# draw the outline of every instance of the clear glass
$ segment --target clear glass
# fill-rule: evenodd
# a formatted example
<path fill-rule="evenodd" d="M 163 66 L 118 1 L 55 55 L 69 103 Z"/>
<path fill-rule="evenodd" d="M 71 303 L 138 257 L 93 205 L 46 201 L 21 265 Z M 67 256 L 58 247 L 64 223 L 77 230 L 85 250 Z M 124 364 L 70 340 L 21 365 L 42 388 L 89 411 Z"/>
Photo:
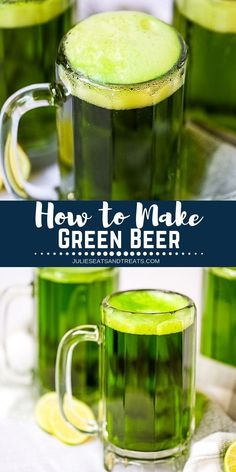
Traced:
<path fill-rule="evenodd" d="M 53 198 L 90 200 L 107 199 L 174 199 L 179 192 L 179 142 L 182 123 L 183 95 L 187 52 L 184 41 L 179 37 L 181 53 L 177 62 L 167 73 L 156 79 L 145 83 L 121 85 L 97 83 L 72 70 L 65 53 L 66 35 L 61 44 L 57 58 L 57 84 L 35 85 L 19 92 L 5 104 L 1 119 L 1 156 L 6 187 L 22 198 Z M 44 107 L 52 105 L 57 107 L 57 127 L 59 162 L 61 185 L 57 192 L 49 193 L 40 189 L 35 189 L 21 178 L 20 183 L 15 181 L 13 173 L 9 171 L 5 149 L 9 138 L 14 159 L 18 162 L 17 139 L 17 129 L 20 115 L 36 107 Z"/>
<path fill-rule="evenodd" d="M 183 36 L 189 48 L 189 60 L 186 80 L 185 111 L 186 126 L 184 130 L 180 162 L 182 184 L 181 199 L 236 199 L 235 179 L 236 169 L 236 69 L 236 0 L 175 0 L 174 9 L 174 24 Z"/>
<path fill-rule="evenodd" d="M 194 430 L 195 384 L 195 304 L 188 298 L 177 293 L 154 290 L 137 290 L 139 291 L 120 292 L 107 297 L 102 304 L 102 321 L 100 327 L 92 326 L 81 326 L 66 335 L 60 343 L 57 358 L 56 381 L 62 414 L 66 417 L 64 409 L 64 397 L 68 394 L 71 401 L 70 368 L 70 354 L 76 345 L 86 341 L 97 342 L 100 346 L 100 385 L 101 395 L 99 425 L 85 423 L 83 431 L 93 434 L 100 431 L 104 446 L 104 462 L 106 470 L 111 471 L 119 464 L 127 466 L 133 464 L 152 471 L 155 463 L 162 470 L 183 470 L 183 464 L 186 459 L 190 440 Z"/>
<path fill-rule="evenodd" d="M 22 383 L 26 381 L 26 377 L 17 372 L 13 371 L 8 359 L 8 354 L 5 346 L 8 334 L 7 323 L 10 313 L 10 304 L 12 300 L 28 294 L 35 297 L 35 322 L 36 328 L 31 328 L 35 335 L 37 346 L 37 351 L 35 371 L 30 377 L 31 382 L 34 377 L 40 393 L 55 390 L 55 372 L 56 354 L 60 340 L 67 331 L 82 323 L 98 323 L 100 318 L 100 303 L 107 294 L 118 289 L 118 270 L 111 268 L 74 268 L 40 268 L 36 270 L 33 287 L 13 287 L 7 291 L 2 301 L 5 323 L 3 323 L 4 332 L 3 334 L 6 362 L 9 372 L 16 382 Z M 73 373 L 75 378 L 74 387 L 74 392 L 92 406 L 96 404 L 99 396 L 98 367 L 97 353 L 93 346 L 89 346 L 79 353 L 75 352 L 73 364 Z M 27 378 L 29 379 L 29 372 Z"/>
<path fill-rule="evenodd" d="M 0 55 L 0 109 L 7 98 L 19 89 L 32 83 L 38 83 L 53 80 L 55 73 L 55 58 L 60 40 L 73 24 L 75 19 L 74 10 L 75 0 L 34 0 L 29 2 L 25 0 L 9 0 L 0 2 L 0 42 L 1 46 Z M 46 109 L 29 112 L 23 119 L 19 131 L 19 143 L 31 157 L 34 168 L 54 159 L 56 155 L 56 136 L 54 123 L 55 115 L 53 110 Z"/>

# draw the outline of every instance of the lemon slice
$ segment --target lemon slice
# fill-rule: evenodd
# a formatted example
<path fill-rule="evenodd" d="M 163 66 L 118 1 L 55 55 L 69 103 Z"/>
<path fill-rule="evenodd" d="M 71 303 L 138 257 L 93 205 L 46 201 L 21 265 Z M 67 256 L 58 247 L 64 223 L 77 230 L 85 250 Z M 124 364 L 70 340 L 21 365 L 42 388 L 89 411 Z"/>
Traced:
<path fill-rule="evenodd" d="M 62 442 L 71 445 L 78 445 L 87 441 L 91 436 L 87 433 L 81 433 L 67 423 L 62 416 L 59 408 L 57 395 L 54 391 L 46 394 L 42 397 L 41 397 L 36 406 L 35 413 L 35 417 L 38 424 L 43 430 L 53 435 Z M 79 428 L 85 431 L 90 428 L 90 424 L 94 427 L 95 418 L 93 413 L 89 406 L 82 402 L 73 398 L 71 403 L 66 396 L 65 398 L 64 405 L 65 413 L 69 421 L 78 428 Z"/>
<path fill-rule="evenodd" d="M 12 139 L 9 133 L 6 143 L 5 148 L 5 159 L 7 175 L 10 182 L 13 188 L 21 191 L 23 197 L 24 193 L 19 173 L 21 171 L 23 179 L 28 179 L 30 174 L 31 168 L 30 160 L 27 155 L 18 143 L 17 147 L 19 163 L 19 169 L 18 166 L 18 162 L 16 161 L 16 157 L 13 148 Z M 20 167 L 20 171 L 19 170 Z"/>
<path fill-rule="evenodd" d="M 236 440 L 235 442 L 231 444 L 229 448 L 227 450 L 224 460 L 224 468 L 225 472 L 236 472 Z"/>
<path fill-rule="evenodd" d="M 55 392 L 50 392 L 52 393 L 48 393 L 41 397 L 37 403 L 35 410 L 35 416 L 37 423 L 40 427 L 42 429 L 48 433 L 51 434 L 53 433 L 50 418 L 51 411 L 54 406 L 57 402 L 57 396 Z"/>

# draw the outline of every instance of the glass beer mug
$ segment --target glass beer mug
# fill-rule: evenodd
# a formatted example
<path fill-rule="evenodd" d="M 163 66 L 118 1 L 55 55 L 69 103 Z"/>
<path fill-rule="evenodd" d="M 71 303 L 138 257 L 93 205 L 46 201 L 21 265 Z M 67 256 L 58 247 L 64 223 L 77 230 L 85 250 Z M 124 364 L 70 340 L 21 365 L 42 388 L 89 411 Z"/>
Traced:
<path fill-rule="evenodd" d="M 200 199 L 227 199 L 236 200 L 236 187 L 235 183 L 236 171 L 236 81 L 236 0 L 175 0 L 174 15 L 174 24 L 183 36 L 189 48 L 188 70 L 186 80 L 185 111 L 186 125 L 184 131 L 181 155 L 181 170 L 182 190 L 180 198 L 189 199 L 194 197 Z"/>
<path fill-rule="evenodd" d="M 175 25 L 184 36 L 190 49 L 188 74 L 186 90 L 186 100 L 187 114 L 190 118 L 222 132 L 233 134 L 236 140 L 236 90 L 235 86 L 236 78 L 236 4 L 235 0 L 197 0 L 175 0 Z"/>
<path fill-rule="evenodd" d="M 59 43 L 64 34 L 72 27 L 75 19 L 75 0 L 35 0 L 31 1 L 21 0 L 7 0 L 0 3 L 0 109 L 7 98 L 20 88 L 28 85 L 33 82 L 38 82 L 50 80 L 54 77 L 54 62 Z M 19 143 L 35 162 L 44 159 L 55 158 L 56 145 L 54 121 L 55 119 L 53 110 L 44 110 L 33 111 L 24 117 L 19 131 Z M 44 127 L 44 133 L 41 132 Z"/>
<path fill-rule="evenodd" d="M 36 314 L 35 321 L 36 329 L 34 329 L 37 347 L 36 369 L 33 373 L 40 393 L 55 390 L 55 367 L 57 350 L 61 337 L 69 330 L 81 323 L 98 323 L 100 316 L 100 304 L 105 296 L 117 289 L 118 281 L 118 270 L 111 268 L 39 268 L 35 273 L 35 279 L 32 285 L 24 287 L 18 286 L 8 289 L 5 294 L 4 306 L 5 326 L 4 340 L 8 337 L 7 327 L 10 314 L 10 306 L 13 300 L 26 295 L 34 297 Z M 98 385 L 97 352 L 95 347 L 91 346 L 78 356 L 75 352 L 73 371 L 80 380 L 74 384 L 75 392 L 84 398 L 88 403 L 93 404 L 98 400 Z M 25 379 L 19 372 L 13 372 L 6 349 L 6 359 L 12 380 L 18 382 Z M 26 373 L 28 382 L 33 379 Z M 87 365 L 87 370 L 83 369 Z"/>
<path fill-rule="evenodd" d="M 207 381 L 208 388 L 215 387 L 225 389 L 234 390 L 236 383 L 236 351 L 235 347 L 236 331 L 236 267 L 229 268 L 223 267 L 221 268 L 210 268 L 204 270 L 203 279 L 202 327 L 201 332 L 201 362 L 199 370 L 201 371 L 202 381 Z"/>
<path fill-rule="evenodd" d="M 1 118 L 1 158 L 6 184 L 10 190 L 22 198 L 57 198 L 58 192 L 52 189 L 45 194 L 45 189 L 36 188 L 22 178 L 18 186 L 6 160 L 6 144 L 17 160 L 17 137 L 19 120 L 24 113 L 35 108 L 52 106 L 56 107 L 59 162 L 61 181 L 59 197 L 65 199 L 99 200 L 114 199 L 157 199 L 174 198 L 179 184 L 178 176 L 179 156 L 179 140 L 182 123 L 183 91 L 187 51 L 184 41 L 172 27 L 149 15 L 139 12 L 109 12 L 92 16 L 76 25 L 62 40 L 57 57 L 57 84 L 32 85 L 18 92 L 5 103 Z M 42 126 L 40 132 L 43 136 L 46 126 Z"/>
<path fill-rule="evenodd" d="M 84 422 L 83 432 L 94 434 L 100 433 L 104 446 L 104 461 L 106 470 L 112 471 L 117 464 L 124 463 L 126 468 L 130 464 L 145 465 L 145 470 L 153 470 L 153 464 L 158 464 L 161 470 L 169 470 L 174 463 L 178 467 L 170 470 L 183 470 L 183 463 L 194 428 L 195 382 L 195 307 L 193 302 L 185 296 L 176 293 L 154 290 L 136 290 L 117 293 L 107 297 L 102 304 L 102 319 L 99 326 L 92 325 L 80 326 L 66 334 L 60 344 L 57 355 L 56 382 L 61 411 L 66 420 L 70 422 L 64 407 L 65 394 L 73 406 L 70 366 L 72 353 L 75 346 L 79 344 L 78 353 L 88 341 L 99 344 L 100 350 L 100 414 L 99 423 Z M 77 379 L 72 372 L 73 382 Z"/>

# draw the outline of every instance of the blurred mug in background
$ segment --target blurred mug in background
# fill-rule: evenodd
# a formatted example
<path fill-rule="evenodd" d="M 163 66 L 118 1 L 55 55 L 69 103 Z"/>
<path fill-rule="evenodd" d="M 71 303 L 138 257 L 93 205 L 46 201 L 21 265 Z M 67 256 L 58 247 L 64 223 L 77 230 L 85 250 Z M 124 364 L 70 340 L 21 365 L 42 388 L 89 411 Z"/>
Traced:
<path fill-rule="evenodd" d="M 33 82 L 45 82 L 54 78 L 55 74 L 55 55 L 62 36 L 69 30 L 76 20 L 75 9 L 75 0 L 64 0 L 22 1 L 18 0 L 14 1 L 7 0 L 0 3 L 0 109 L 7 98 L 20 88 L 24 87 Z M 21 123 L 19 141 L 25 152 L 30 155 L 35 166 L 42 165 L 42 161 L 52 161 L 56 156 L 56 136 L 54 126 L 54 110 L 42 110 L 32 111 Z"/>
<path fill-rule="evenodd" d="M 6 378 L 18 384 L 31 384 L 35 381 L 40 393 L 55 390 L 55 364 L 58 345 L 60 340 L 65 333 L 79 324 L 98 323 L 100 318 L 100 304 L 105 296 L 118 288 L 118 270 L 111 268 L 74 268 L 40 268 L 36 270 L 34 280 L 31 284 L 13 286 L 5 290 L 1 297 L 1 302 L 2 346 L 6 367 Z M 74 384 L 75 394 L 79 394 L 85 400 L 92 405 L 98 398 L 98 373 L 97 369 L 98 361 L 96 348 L 89 346 L 89 350 L 85 349 L 79 357 L 75 354 L 73 365 L 73 369 L 80 381 Z M 12 324 L 12 317 L 16 312 L 11 310 L 13 303 L 23 312 L 19 299 L 24 299 L 24 305 L 27 298 L 34 301 L 35 308 L 32 312 L 33 316 L 27 330 L 31 340 L 31 344 L 36 345 L 36 356 L 34 356 L 35 348 L 31 353 L 31 357 L 23 369 L 21 363 L 25 356 L 25 350 L 29 355 L 28 342 L 25 336 L 18 338 L 10 336 L 10 324 Z M 13 347 L 14 341 L 18 343 Z"/>
<path fill-rule="evenodd" d="M 236 89 L 235 85 L 236 79 L 236 2 L 225 0 L 174 0 L 174 25 L 183 36 L 189 49 L 188 71 L 186 80 L 185 111 L 186 125 L 184 129 L 182 145 L 181 173 L 182 189 L 179 199 L 208 199 L 221 200 L 225 199 L 236 200 L 236 194 Z"/>
<path fill-rule="evenodd" d="M 204 268 L 203 281 L 202 310 L 201 351 L 198 368 L 199 370 L 199 381 L 201 385 L 206 385 L 208 393 L 215 393 L 218 389 L 223 399 L 223 392 L 225 398 L 229 397 L 230 402 L 232 398 L 232 392 L 235 391 L 236 381 L 236 351 L 235 347 L 236 329 L 236 267 Z"/>

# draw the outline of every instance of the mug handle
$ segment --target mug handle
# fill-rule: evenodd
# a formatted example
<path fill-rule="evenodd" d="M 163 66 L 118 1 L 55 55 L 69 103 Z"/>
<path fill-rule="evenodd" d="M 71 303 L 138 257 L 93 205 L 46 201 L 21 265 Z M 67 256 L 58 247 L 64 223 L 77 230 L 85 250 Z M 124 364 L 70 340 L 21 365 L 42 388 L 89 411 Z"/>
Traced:
<path fill-rule="evenodd" d="M 10 361 L 7 347 L 8 329 L 8 324 L 10 309 L 11 304 L 15 299 L 27 296 L 32 296 L 34 290 L 32 282 L 29 286 L 17 286 L 7 288 L 2 292 L 1 297 L 1 306 L 0 304 L 1 312 L 1 342 L 3 353 L 3 357 L 5 370 L 5 374 L 6 380 L 11 380 L 20 384 L 28 384 L 32 382 L 33 378 L 33 372 L 23 373 L 17 370 L 12 366 Z"/>
<path fill-rule="evenodd" d="M 18 146 L 18 130 L 20 120 L 25 113 L 31 110 L 42 107 L 56 107 L 64 97 L 64 90 L 62 86 L 57 84 L 42 83 L 44 84 L 36 84 L 22 88 L 11 96 L 8 99 L 3 106 L 0 117 L 0 163 L 4 182 L 7 190 L 16 196 L 21 199 L 46 200 L 54 200 L 59 198 L 57 192 L 54 188 L 49 189 L 31 184 L 25 180 L 22 174 L 19 157 Z M 15 164 L 17 172 L 17 180 L 15 174 L 12 170 L 12 161 Z"/>
<path fill-rule="evenodd" d="M 60 343 L 57 352 L 55 381 L 60 411 L 65 422 L 81 433 L 89 435 L 97 435 L 99 432 L 99 427 L 96 421 L 78 417 L 78 414 L 73 407 L 72 384 L 71 373 L 73 352 L 75 347 L 82 342 L 94 342 L 100 345 L 102 341 L 99 329 L 96 325 L 83 325 L 71 330 L 65 334 Z M 66 402 L 74 412 L 75 417 L 79 420 L 81 427 L 79 427 L 72 423 L 67 414 L 65 407 Z"/>

